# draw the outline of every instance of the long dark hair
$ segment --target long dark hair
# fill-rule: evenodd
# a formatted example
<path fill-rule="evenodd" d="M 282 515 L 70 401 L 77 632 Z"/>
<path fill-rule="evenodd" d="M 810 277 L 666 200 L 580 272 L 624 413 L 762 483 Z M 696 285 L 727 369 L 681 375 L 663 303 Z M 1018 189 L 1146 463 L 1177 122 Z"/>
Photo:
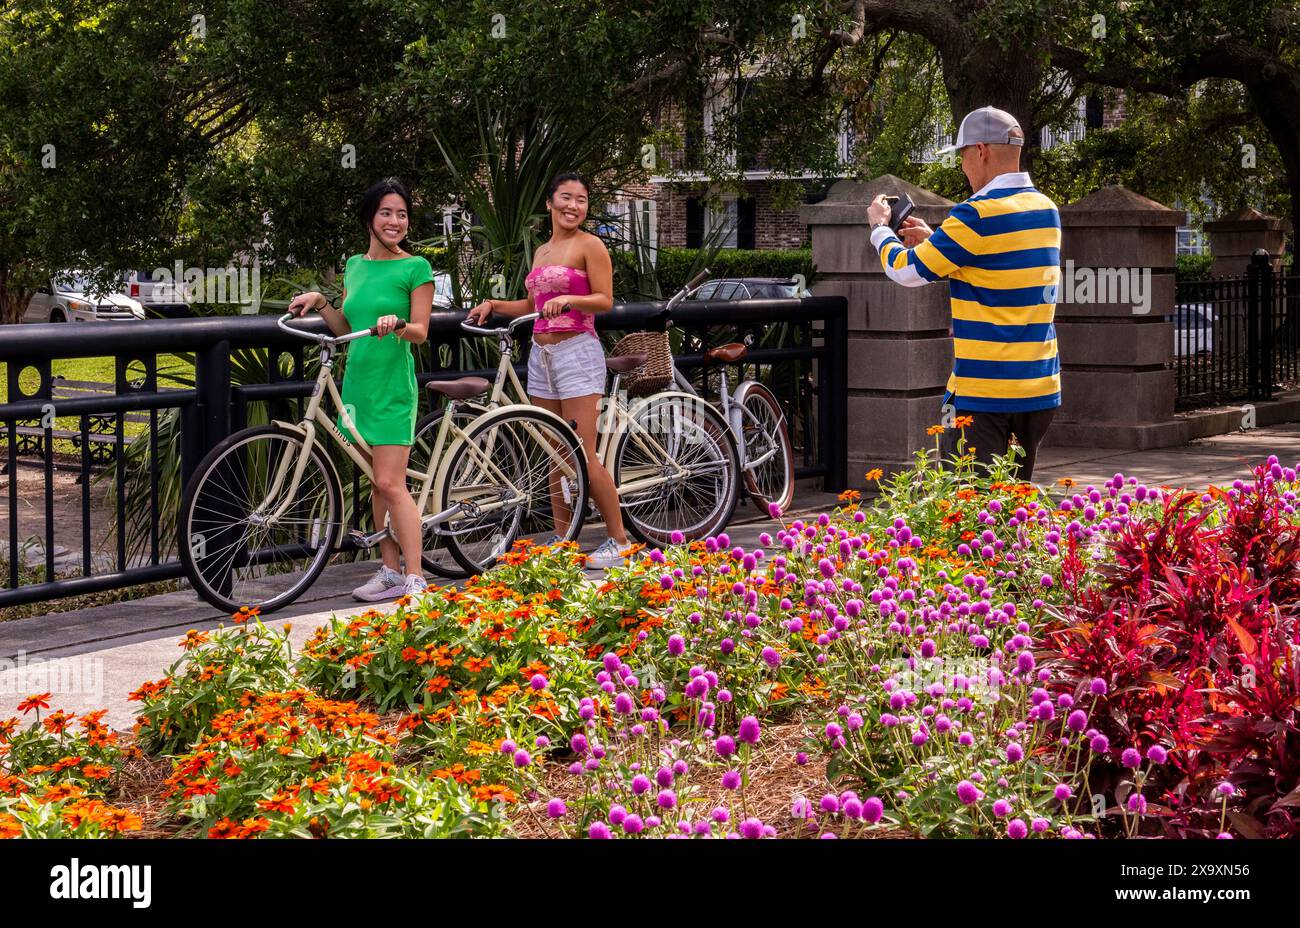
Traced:
<path fill-rule="evenodd" d="M 383 199 L 390 194 L 398 194 L 404 202 L 408 215 L 408 231 L 413 220 L 413 204 L 409 191 L 399 178 L 389 176 L 377 182 L 367 189 L 362 198 L 359 209 L 359 216 L 369 236 L 373 234 L 373 221 Z M 399 245 L 405 245 L 408 239 L 405 235 Z"/>

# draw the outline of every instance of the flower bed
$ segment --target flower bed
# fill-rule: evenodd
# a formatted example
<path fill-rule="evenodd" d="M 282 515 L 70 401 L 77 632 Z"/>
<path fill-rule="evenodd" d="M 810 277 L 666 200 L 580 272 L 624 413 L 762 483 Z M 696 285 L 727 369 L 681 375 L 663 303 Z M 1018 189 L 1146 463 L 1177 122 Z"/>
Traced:
<path fill-rule="evenodd" d="M 931 836 L 1062 837 L 1296 835 L 1300 785 L 1296 650 L 1300 644 L 1295 471 L 1271 459 L 1233 487 L 1192 494 L 1147 487 L 1118 475 L 1100 487 L 1039 489 L 1009 481 L 1006 461 L 977 477 L 969 460 L 937 471 L 922 454 L 913 470 L 890 479 L 869 508 L 848 492 L 833 513 L 777 522 L 754 550 L 734 546 L 726 535 L 652 551 L 592 581 L 573 547 L 518 548 L 483 578 L 322 626 L 299 654 L 251 612 L 215 633 L 188 636 L 182 658 L 162 680 L 140 686 L 141 723 L 128 749 L 91 720 L 79 741 L 49 714 L 25 730 L 15 718 L 0 727 L 0 835 L 122 833 L 142 826 L 110 804 L 138 799 L 119 774 L 123 752 L 146 752 L 163 771 L 154 787 L 163 822 L 183 834 L 337 836 L 546 834 L 595 837 Z"/>

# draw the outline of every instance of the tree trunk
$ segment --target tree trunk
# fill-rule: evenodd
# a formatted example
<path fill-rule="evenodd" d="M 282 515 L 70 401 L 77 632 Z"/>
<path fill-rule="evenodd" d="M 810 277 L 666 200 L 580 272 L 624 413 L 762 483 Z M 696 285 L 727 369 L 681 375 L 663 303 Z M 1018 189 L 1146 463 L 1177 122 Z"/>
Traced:
<path fill-rule="evenodd" d="M 1040 141 L 1032 100 L 1043 79 L 1043 69 L 1036 55 L 1030 49 L 1008 56 L 994 39 L 985 39 L 956 51 L 940 49 L 944 78 L 955 122 L 959 125 L 964 116 L 975 109 L 990 105 L 1008 112 L 1017 119 L 1025 136 L 1025 145 L 1021 155 L 1021 170 L 1030 172 Z"/>
<path fill-rule="evenodd" d="M 12 271 L 8 268 L 0 266 L 0 325 L 13 324 L 20 322 L 34 291 L 12 284 Z"/>
<path fill-rule="evenodd" d="M 1278 150 L 1284 166 L 1290 200 L 1291 244 L 1293 253 L 1297 233 L 1300 229 L 1300 74 L 1273 74 L 1272 78 L 1266 77 L 1245 83 L 1260 118 Z M 1298 273 L 1294 263 L 1291 273 Z"/>

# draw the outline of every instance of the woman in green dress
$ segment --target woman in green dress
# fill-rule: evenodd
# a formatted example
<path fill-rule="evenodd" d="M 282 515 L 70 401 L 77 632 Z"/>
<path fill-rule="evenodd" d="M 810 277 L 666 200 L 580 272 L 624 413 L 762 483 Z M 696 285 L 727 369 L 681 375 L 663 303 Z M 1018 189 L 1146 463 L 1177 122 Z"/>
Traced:
<path fill-rule="evenodd" d="M 421 566 L 422 534 L 418 509 L 407 488 L 406 471 L 416 418 L 418 393 L 411 345 L 426 342 L 434 290 L 432 270 L 427 259 L 404 251 L 413 201 L 403 183 L 390 177 L 367 189 L 361 204 L 361 218 L 370 238 L 367 251 L 347 259 L 341 307 L 336 308 L 318 291 L 296 295 L 287 309 L 296 316 L 317 309 L 334 335 L 343 335 L 355 329 L 376 328 L 376 336 L 351 342 L 346 360 L 341 394 L 345 413 L 350 415 L 357 431 L 371 448 L 374 473 L 372 503 L 376 526 L 383 526 L 387 517 L 396 540 L 386 539 L 380 543 L 383 562 L 370 581 L 352 592 L 361 601 L 381 601 L 404 595 L 420 595 L 427 587 Z M 342 415 L 339 426 L 345 437 L 349 433 Z M 399 319 L 407 324 L 399 331 L 394 331 Z"/>

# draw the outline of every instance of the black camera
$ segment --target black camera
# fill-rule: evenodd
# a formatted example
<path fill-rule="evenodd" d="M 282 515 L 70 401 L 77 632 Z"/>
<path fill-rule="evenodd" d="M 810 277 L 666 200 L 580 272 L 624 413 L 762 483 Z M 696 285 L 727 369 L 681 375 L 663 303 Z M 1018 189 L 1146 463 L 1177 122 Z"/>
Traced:
<path fill-rule="evenodd" d="M 914 203 L 906 193 L 896 196 L 885 196 L 885 202 L 891 206 L 891 216 L 888 224 L 891 230 L 897 234 L 901 225 L 914 209 Z"/>

